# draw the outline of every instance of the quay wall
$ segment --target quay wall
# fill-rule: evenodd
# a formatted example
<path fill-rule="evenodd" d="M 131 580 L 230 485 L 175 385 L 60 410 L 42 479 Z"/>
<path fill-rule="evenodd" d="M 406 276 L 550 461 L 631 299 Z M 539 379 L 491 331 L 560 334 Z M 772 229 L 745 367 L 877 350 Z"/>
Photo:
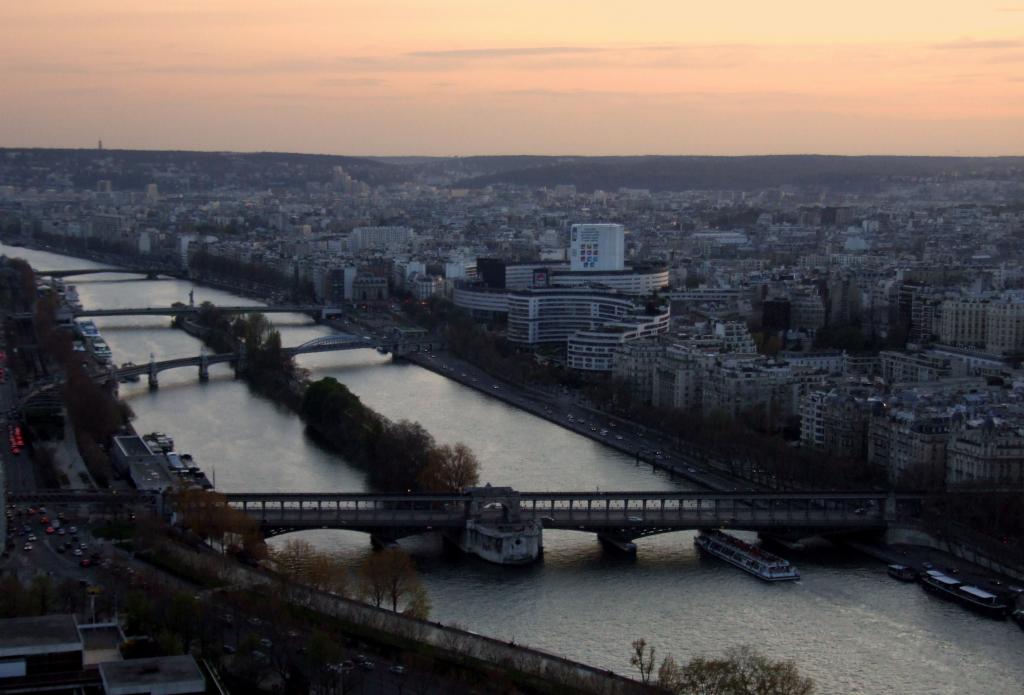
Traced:
<path fill-rule="evenodd" d="M 998 574 L 1024 582 L 1024 567 L 994 557 L 973 545 L 953 539 L 939 538 L 917 527 L 895 524 L 890 524 L 885 535 L 885 543 L 912 545 L 926 547 L 948 553 L 964 561 L 969 562 Z"/>

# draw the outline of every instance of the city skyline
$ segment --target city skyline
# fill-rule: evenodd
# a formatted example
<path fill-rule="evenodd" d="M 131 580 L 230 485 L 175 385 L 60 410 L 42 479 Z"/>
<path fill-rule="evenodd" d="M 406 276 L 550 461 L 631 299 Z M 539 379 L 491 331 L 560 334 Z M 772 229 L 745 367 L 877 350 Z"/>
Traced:
<path fill-rule="evenodd" d="M 99 138 L 110 148 L 321 152 L 360 155 L 566 154 L 585 155 L 676 154 L 719 155 L 809 153 L 951 155 L 1020 155 L 1024 109 L 1024 33 L 1019 30 L 1024 4 L 997 1 L 983 8 L 967 2 L 886 4 L 870 1 L 847 13 L 799 1 L 769 8 L 749 2 L 697 9 L 665 2 L 581 4 L 525 1 L 497 9 L 459 0 L 442 2 L 332 3 L 313 0 L 299 3 L 178 2 L 137 4 L 128 9 L 108 1 L 3 7 L 0 21 L 10 32 L 0 51 L 0 86 L 7 97 L 0 146 L 92 147 Z"/>

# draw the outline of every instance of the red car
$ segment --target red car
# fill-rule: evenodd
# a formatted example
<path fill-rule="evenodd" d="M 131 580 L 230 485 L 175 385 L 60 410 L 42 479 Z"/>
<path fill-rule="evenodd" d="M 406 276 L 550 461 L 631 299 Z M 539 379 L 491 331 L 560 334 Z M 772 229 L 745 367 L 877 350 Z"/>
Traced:
<path fill-rule="evenodd" d="M 55 533 L 55 531 L 54 527 L 50 526 L 48 526 L 45 531 L 46 534 L 51 535 Z"/>
<path fill-rule="evenodd" d="M 88 558 L 83 558 L 80 562 L 80 566 L 84 568 L 88 568 L 90 567 L 92 563 L 90 559 Z"/>

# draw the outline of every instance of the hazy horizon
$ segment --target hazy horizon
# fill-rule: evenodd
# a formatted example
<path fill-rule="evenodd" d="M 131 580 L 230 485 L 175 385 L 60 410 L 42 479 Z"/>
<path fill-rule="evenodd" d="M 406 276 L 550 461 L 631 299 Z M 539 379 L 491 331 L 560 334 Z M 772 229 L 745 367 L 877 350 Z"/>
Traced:
<path fill-rule="evenodd" d="M 376 157 L 506 155 L 597 156 L 734 156 L 823 154 L 894 156 L 1012 156 L 1022 153 L 1024 126 L 1024 3 L 996 0 L 992 3 L 865 0 L 856 7 L 830 7 L 804 0 L 767 4 L 744 0 L 697 8 L 666 0 L 585 2 L 527 0 L 497 7 L 469 0 L 298 0 L 287 3 L 270 0 L 173 0 L 122 5 L 114 0 L 57 1 L 26 6 L 10 3 L 1 8 L 0 85 L 6 101 L 0 127 L 0 147 L 90 148 L 101 138 L 109 149 L 302 152 Z"/>

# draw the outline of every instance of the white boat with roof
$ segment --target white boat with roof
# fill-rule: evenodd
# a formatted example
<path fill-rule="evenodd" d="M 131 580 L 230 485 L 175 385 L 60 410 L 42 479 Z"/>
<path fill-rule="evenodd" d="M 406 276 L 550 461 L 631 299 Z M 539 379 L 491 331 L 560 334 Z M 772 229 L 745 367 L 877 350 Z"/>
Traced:
<path fill-rule="evenodd" d="M 76 322 L 78 328 L 81 334 L 86 337 L 89 338 L 99 337 L 99 332 L 93 321 L 87 319 L 83 319 Z"/>
<path fill-rule="evenodd" d="M 774 582 L 800 579 L 799 572 L 792 564 L 782 558 L 733 536 L 717 530 L 701 531 L 694 541 L 696 546 L 702 552 L 729 563 L 765 581 Z"/>
<path fill-rule="evenodd" d="M 941 571 L 932 569 L 927 571 L 920 576 L 922 587 L 928 592 L 945 599 L 956 602 L 982 615 L 1000 620 L 1005 619 L 1010 607 L 1002 596 L 985 590 L 979 587 L 967 584 Z"/>

